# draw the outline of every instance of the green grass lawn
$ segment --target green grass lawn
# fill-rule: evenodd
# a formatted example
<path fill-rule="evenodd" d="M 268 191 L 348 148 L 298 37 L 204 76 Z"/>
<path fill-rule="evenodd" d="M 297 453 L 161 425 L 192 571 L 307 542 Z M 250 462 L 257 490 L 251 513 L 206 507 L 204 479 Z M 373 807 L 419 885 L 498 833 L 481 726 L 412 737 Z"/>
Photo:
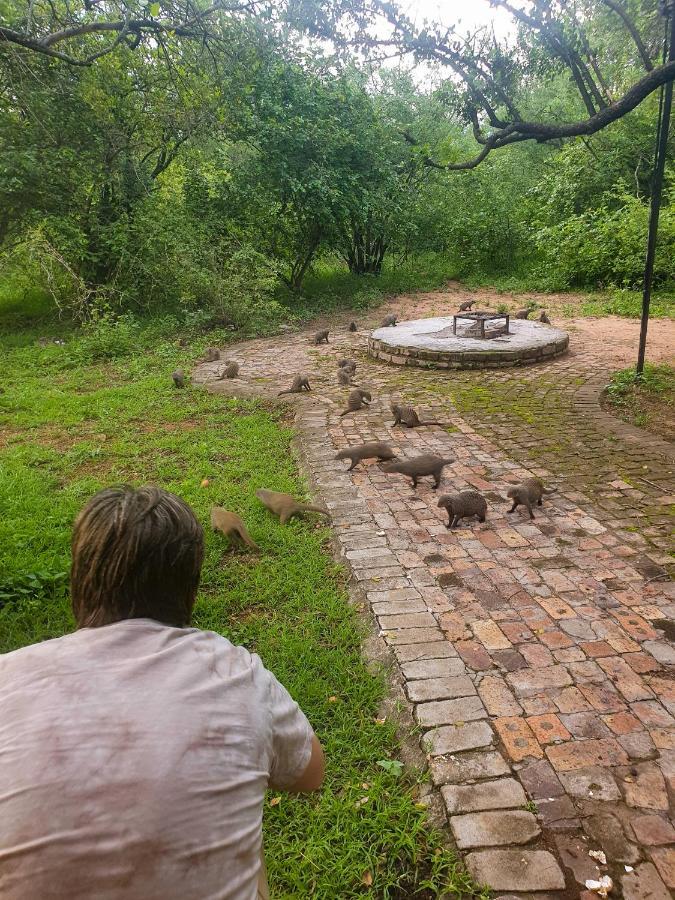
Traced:
<path fill-rule="evenodd" d="M 646 364 L 641 378 L 636 379 L 634 367 L 616 372 L 612 376 L 604 396 L 605 404 L 617 415 L 624 420 L 640 427 L 643 427 L 671 441 L 675 424 L 675 369 L 667 364 L 655 365 Z"/>
<path fill-rule="evenodd" d="M 175 391 L 169 376 L 177 363 L 188 369 L 199 348 L 179 350 L 176 343 L 149 330 L 135 333 L 135 349 L 122 339 L 123 356 L 98 360 L 100 344 L 60 329 L 67 344 L 38 346 L 37 336 L 55 331 L 44 324 L 41 331 L 24 329 L 0 336 L 0 517 L 0 652 L 65 633 L 73 628 L 66 592 L 70 526 L 77 511 L 98 488 L 114 483 L 156 483 L 184 497 L 206 526 L 211 505 L 219 504 L 241 513 L 262 552 L 261 557 L 228 551 L 223 536 L 207 531 L 204 573 L 195 614 L 195 624 L 218 632 L 258 653 L 304 708 L 326 749 L 329 768 L 324 789 L 310 797 L 268 796 L 265 812 L 265 845 L 273 897 L 436 897 L 445 889 L 453 895 L 477 896 L 453 856 L 442 847 L 440 835 L 427 825 L 418 797 L 420 776 L 381 766 L 397 756 L 395 724 L 377 721 L 385 680 L 370 672 L 359 654 L 363 626 L 348 601 L 343 574 L 329 554 L 327 530 L 311 518 L 282 527 L 254 498 L 258 486 L 304 494 L 290 450 L 292 431 L 279 409 L 260 402 L 226 399 L 197 388 Z"/>

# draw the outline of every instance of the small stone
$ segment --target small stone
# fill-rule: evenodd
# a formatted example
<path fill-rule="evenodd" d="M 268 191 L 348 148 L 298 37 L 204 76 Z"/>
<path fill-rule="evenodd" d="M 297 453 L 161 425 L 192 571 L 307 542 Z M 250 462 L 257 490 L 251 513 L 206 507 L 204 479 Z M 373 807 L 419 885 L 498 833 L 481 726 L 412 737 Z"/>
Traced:
<path fill-rule="evenodd" d="M 468 786 L 462 785 L 445 785 L 440 789 L 449 815 L 486 810 L 512 808 L 523 806 L 526 802 L 526 796 L 520 784 L 514 778 L 505 778 L 497 780 Z"/>
<path fill-rule="evenodd" d="M 675 843 L 675 830 L 671 824 L 666 820 L 656 815 L 645 815 L 633 819 L 631 823 L 634 832 L 639 843 L 652 846 Z"/>
<path fill-rule="evenodd" d="M 592 767 L 559 774 L 559 778 L 568 794 L 579 799 L 608 801 L 620 799 L 620 791 L 610 771 L 604 768 Z"/>
<path fill-rule="evenodd" d="M 546 851 L 506 850 L 481 851 L 469 853 L 464 861 L 475 882 L 488 885 L 492 890 L 533 891 L 562 890 L 565 885 L 564 876 L 552 854 Z"/>
<path fill-rule="evenodd" d="M 646 862 L 638 866 L 633 870 L 622 877 L 622 887 L 624 900 L 672 900 L 671 895 L 659 875 L 653 863 Z"/>
<path fill-rule="evenodd" d="M 525 844 L 540 834 L 540 829 L 533 814 L 522 810 L 517 811 L 483 812 L 472 813 L 451 817 L 450 823 L 458 848 L 465 849 L 476 847 L 497 846 L 511 844 Z"/>
<path fill-rule="evenodd" d="M 423 740 L 424 744 L 429 746 L 432 756 L 440 756 L 468 750 L 478 749 L 492 744 L 495 737 L 490 726 L 485 721 L 478 721 L 459 726 L 450 725 L 438 727 L 426 735 Z"/>

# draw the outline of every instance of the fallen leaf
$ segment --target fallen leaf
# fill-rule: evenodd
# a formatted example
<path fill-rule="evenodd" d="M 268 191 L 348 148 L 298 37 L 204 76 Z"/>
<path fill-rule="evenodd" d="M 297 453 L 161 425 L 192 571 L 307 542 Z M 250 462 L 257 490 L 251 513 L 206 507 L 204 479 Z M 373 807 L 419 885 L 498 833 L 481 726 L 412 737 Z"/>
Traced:
<path fill-rule="evenodd" d="M 361 784 L 362 789 L 367 790 L 370 788 L 370 784 L 365 782 Z"/>
<path fill-rule="evenodd" d="M 361 882 L 366 886 L 371 886 L 373 882 L 373 877 L 372 873 L 367 869 L 362 876 Z"/>
<path fill-rule="evenodd" d="M 210 483 L 209 479 L 205 478 L 201 481 L 201 487 L 205 487 L 209 486 Z"/>
<path fill-rule="evenodd" d="M 380 725 L 384 725 L 386 722 L 386 717 L 381 717 L 383 718 L 375 718 L 374 720 L 375 724 Z"/>
<path fill-rule="evenodd" d="M 334 703 L 338 701 L 338 697 L 333 695 L 328 698 L 328 702 L 330 703 Z"/>
<path fill-rule="evenodd" d="M 279 805 L 281 801 L 281 797 L 279 796 L 275 796 L 277 797 L 273 797 L 269 802 L 269 805 L 272 807 Z"/>

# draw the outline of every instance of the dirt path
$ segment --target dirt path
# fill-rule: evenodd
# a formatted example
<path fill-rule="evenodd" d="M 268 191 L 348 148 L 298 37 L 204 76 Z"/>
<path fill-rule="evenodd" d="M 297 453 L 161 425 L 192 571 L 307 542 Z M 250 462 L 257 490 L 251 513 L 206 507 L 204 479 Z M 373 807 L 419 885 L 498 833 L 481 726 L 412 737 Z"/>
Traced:
<path fill-rule="evenodd" d="M 666 900 L 675 886 L 675 832 L 668 810 L 675 808 L 675 645 L 659 626 L 675 619 L 675 584 L 667 578 L 670 509 L 675 501 L 674 449 L 600 412 L 597 401 L 599 386 L 619 359 L 604 353 L 600 338 L 614 320 L 591 320 L 573 334 L 572 353 L 550 364 L 502 372 L 444 373 L 396 369 L 365 356 L 366 330 L 383 316 L 382 310 L 356 334 L 334 327 L 329 347 L 313 348 L 306 332 L 227 348 L 242 365 L 238 382 L 214 382 L 219 364 L 201 365 L 194 377 L 214 390 L 273 396 L 299 371 L 310 374 L 312 394 L 293 400 L 300 444 L 318 496 L 328 505 L 342 557 L 351 570 L 357 597 L 365 598 L 396 660 L 398 674 L 423 732 L 432 780 L 440 791 L 455 839 L 476 879 L 508 894 L 580 897 L 585 880 L 609 873 L 616 885 L 612 895 L 634 900 Z M 334 457 L 336 449 L 374 439 L 388 440 L 406 457 L 429 451 L 456 459 L 445 471 L 441 492 L 473 488 L 485 493 L 489 506 L 487 522 L 449 531 L 428 480 L 413 491 L 404 477 L 384 474 L 376 465 L 362 465 L 350 473 Z M 519 513 L 509 514 L 504 496 L 508 485 L 527 475 L 539 475 L 555 490 L 531 522 Z M 344 355 L 358 360 L 357 382 L 373 392 L 371 408 L 340 418 L 347 391 L 336 384 L 336 360 Z M 389 397 L 402 397 L 448 428 L 392 429 Z M 456 290 L 444 294 L 400 299 L 391 307 L 407 319 L 456 308 Z M 591 849 L 605 851 L 607 866 L 588 856 Z"/>

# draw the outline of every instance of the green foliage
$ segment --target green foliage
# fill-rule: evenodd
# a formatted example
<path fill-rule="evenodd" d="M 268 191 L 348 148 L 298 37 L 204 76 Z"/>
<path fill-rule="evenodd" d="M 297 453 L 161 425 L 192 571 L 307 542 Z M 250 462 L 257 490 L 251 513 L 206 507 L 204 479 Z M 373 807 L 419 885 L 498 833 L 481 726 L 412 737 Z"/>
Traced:
<path fill-rule="evenodd" d="M 606 389 L 607 394 L 614 404 L 626 403 L 636 391 L 644 394 L 657 395 L 675 392 L 675 369 L 668 365 L 652 365 L 646 364 L 641 376 L 637 376 L 634 367 L 613 373 L 611 380 Z"/>

